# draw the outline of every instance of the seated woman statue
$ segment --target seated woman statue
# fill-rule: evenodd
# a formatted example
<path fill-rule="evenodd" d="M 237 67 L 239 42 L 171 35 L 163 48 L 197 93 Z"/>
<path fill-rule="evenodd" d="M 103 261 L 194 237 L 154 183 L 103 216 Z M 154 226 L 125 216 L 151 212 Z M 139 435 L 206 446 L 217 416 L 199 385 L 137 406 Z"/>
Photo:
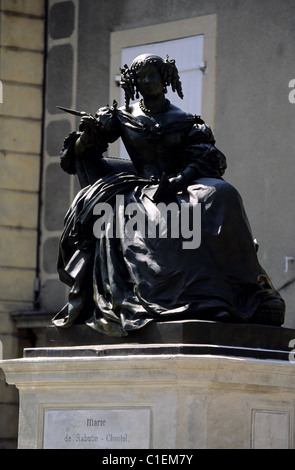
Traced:
<path fill-rule="evenodd" d="M 168 85 L 182 97 L 182 88 L 175 62 L 147 53 L 136 58 L 130 66 L 121 70 L 121 85 L 125 92 L 125 106 L 118 109 L 116 105 L 100 108 L 94 116 L 86 115 L 82 117 L 79 132 L 74 132 L 66 139 L 61 155 L 61 167 L 69 173 L 76 173 L 75 162 L 86 161 L 91 155 L 96 161 L 97 180 L 79 192 L 66 215 L 64 230 L 61 238 L 58 265 L 60 279 L 71 287 L 68 302 L 52 321 L 56 326 L 68 327 L 75 323 L 85 323 L 99 332 L 113 336 L 123 336 L 152 322 L 175 321 L 194 319 L 265 324 L 281 326 L 284 321 L 285 303 L 258 262 L 255 244 L 241 198 L 236 189 L 222 178 L 226 168 L 226 157 L 217 149 L 211 129 L 197 116 L 186 113 L 169 102 L 165 97 Z M 121 137 L 134 167 L 134 173 L 114 171 L 102 155 L 108 144 Z M 181 230 L 175 236 L 177 225 L 188 222 L 191 229 Z M 163 232 L 163 208 L 170 206 L 174 211 L 168 211 Z M 145 220 L 149 228 L 147 233 L 139 227 L 139 221 Z M 199 229 L 200 239 L 188 241 L 188 234 L 197 234 Z M 129 102 L 141 94 L 142 98 L 133 104 Z M 132 219 L 134 209 L 138 216 Z"/>

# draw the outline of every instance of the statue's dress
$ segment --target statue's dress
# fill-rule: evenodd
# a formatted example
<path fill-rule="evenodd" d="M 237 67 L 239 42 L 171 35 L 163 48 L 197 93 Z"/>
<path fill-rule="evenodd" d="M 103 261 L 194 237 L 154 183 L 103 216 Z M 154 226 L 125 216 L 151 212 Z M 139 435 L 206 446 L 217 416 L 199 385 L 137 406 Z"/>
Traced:
<path fill-rule="evenodd" d="M 168 111 L 151 117 L 143 115 L 135 104 L 133 114 L 127 113 L 124 109 L 102 108 L 95 114 L 100 123 L 97 132 L 97 145 L 88 152 L 94 152 L 121 137 L 136 170 L 133 174 L 109 172 L 106 160 L 97 153 L 97 164 L 102 176 L 80 191 L 66 215 L 64 230 L 61 238 L 58 265 L 59 278 L 71 287 L 67 305 L 52 319 L 55 325 L 64 327 L 83 322 L 102 333 L 117 336 L 127 335 L 129 331 L 140 328 L 152 321 L 191 319 L 213 319 L 216 311 L 227 311 L 233 321 L 257 322 L 281 325 L 284 320 L 284 302 L 274 289 L 269 278 L 258 261 L 251 231 L 241 198 L 234 187 L 222 179 L 226 166 L 225 156 L 216 148 L 211 130 L 198 117 L 185 113 L 171 104 Z M 201 204 L 201 242 L 197 248 L 184 248 L 185 236 L 174 237 L 167 222 L 167 239 L 162 236 L 151 237 L 139 230 L 135 235 L 125 230 L 131 215 L 124 210 L 131 203 L 143 209 L 145 219 L 155 228 L 159 222 L 159 212 L 153 198 L 163 172 L 170 178 L 189 168 L 190 172 L 187 190 L 167 196 L 166 203 L 176 202 L 180 208 L 189 203 L 192 216 L 195 204 Z M 69 173 L 74 173 L 75 143 L 80 132 L 69 135 L 60 156 L 62 168 Z M 98 203 L 108 203 L 113 210 L 99 237 L 95 236 L 94 225 L 99 218 L 95 214 Z"/>

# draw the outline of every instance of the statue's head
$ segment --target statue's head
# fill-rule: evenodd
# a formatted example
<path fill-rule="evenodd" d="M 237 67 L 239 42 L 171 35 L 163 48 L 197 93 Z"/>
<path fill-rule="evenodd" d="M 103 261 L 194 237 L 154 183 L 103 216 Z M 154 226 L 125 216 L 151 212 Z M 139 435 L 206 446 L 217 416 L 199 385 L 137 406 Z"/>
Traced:
<path fill-rule="evenodd" d="M 128 110 L 130 99 L 139 98 L 137 83 L 137 74 L 140 70 L 142 71 L 148 64 L 157 67 L 163 82 L 163 89 L 164 93 L 167 93 L 167 86 L 171 86 L 173 91 L 176 91 L 181 98 L 183 98 L 182 88 L 177 68 L 175 64 L 175 60 L 169 60 L 168 55 L 165 60 L 154 54 L 147 53 L 140 55 L 134 59 L 129 68 L 126 64 L 121 71 L 121 79 L 120 84 L 125 92 L 125 101 L 126 107 Z"/>

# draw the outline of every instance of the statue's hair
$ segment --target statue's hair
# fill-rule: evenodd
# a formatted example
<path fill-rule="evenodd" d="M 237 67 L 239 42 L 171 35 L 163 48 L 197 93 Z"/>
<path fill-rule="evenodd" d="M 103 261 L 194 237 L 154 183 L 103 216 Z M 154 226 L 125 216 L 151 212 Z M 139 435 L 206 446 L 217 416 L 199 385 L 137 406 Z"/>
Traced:
<path fill-rule="evenodd" d="M 150 64 L 156 65 L 162 78 L 165 92 L 167 92 L 167 86 L 171 85 L 173 92 L 177 92 L 178 96 L 183 99 L 182 87 L 177 68 L 175 64 L 175 60 L 169 60 L 168 55 L 164 61 L 160 56 L 150 54 L 143 54 L 134 59 L 129 68 L 126 64 L 121 70 L 121 79 L 120 84 L 125 93 L 125 106 L 128 111 L 130 100 L 134 100 L 135 98 L 139 98 L 137 87 L 136 71 L 141 67 Z"/>

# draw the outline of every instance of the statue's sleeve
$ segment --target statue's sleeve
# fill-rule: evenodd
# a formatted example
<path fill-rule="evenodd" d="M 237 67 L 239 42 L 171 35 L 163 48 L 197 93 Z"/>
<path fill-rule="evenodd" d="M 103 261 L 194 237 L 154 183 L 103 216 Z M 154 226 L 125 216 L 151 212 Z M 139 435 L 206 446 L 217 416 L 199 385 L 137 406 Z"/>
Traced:
<path fill-rule="evenodd" d="M 61 167 L 66 173 L 71 174 L 76 174 L 75 157 L 75 145 L 76 141 L 81 134 L 81 132 L 77 132 L 75 131 L 71 133 L 65 138 L 63 145 L 63 147 L 60 153 L 60 163 Z"/>
<path fill-rule="evenodd" d="M 213 177 L 220 178 L 224 173 L 227 167 L 226 158 L 222 152 L 215 146 L 215 141 L 214 136 L 210 127 L 203 123 L 203 124 L 195 123 L 186 135 L 184 141 L 184 150 L 182 156 L 182 165 L 183 169 L 188 168 L 188 167 L 195 170 L 196 176 L 201 177 Z"/>

